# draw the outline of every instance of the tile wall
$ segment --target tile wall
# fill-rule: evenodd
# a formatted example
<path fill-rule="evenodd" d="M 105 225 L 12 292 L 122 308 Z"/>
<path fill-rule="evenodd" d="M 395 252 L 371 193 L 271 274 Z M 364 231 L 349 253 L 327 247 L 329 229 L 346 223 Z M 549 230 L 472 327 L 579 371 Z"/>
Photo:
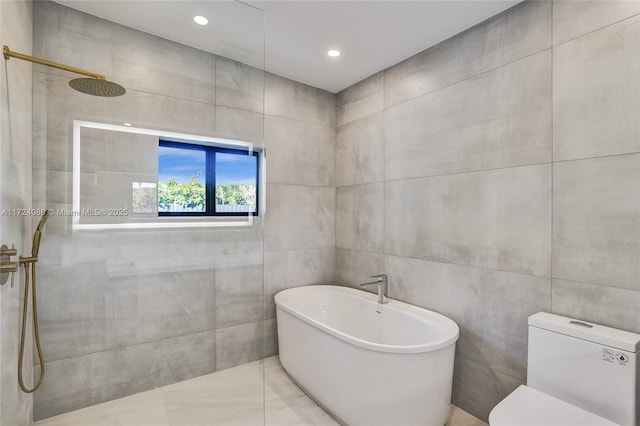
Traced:
<path fill-rule="evenodd" d="M 31 119 L 32 65 L 28 62 L 13 59 L 3 60 L 0 70 L 0 183 L 2 190 L 0 194 L 0 243 L 11 247 L 13 243 L 19 255 L 30 253 L 31 245 L 32 217 L 28 214 L 31 207 L 31 183 L 32 123 Z M 0 425 L 22 426 L 31 424 L 32 414 L 32 396 L 21 392 L 18 385 L 17 376 L 20 330 L 20 316 L 22 309 L 24 273 L 20 271 L 14 277 L 14 287 L 10 288 L 10 280 L 0 287 Z M 32 47 L 32 1 L 0 1 L 0 39 L 14 51 L 31 55 Z M 31 360 L 32 334 L 28 328 L 23 373 L 29 383 L 32 376 Z M 19 209 L 24 214 L 16 213 L 11 209 Z M 11 257 L 12 261 L 18 261 L 17 257 Z"/>
<path fill-rule="evenodd" d="M 339 284 L 354 286 L 372 274 L 389 273 L 391 296 L 450 316 L 459 324 L 461 333 L 456 356 L 453 403 L 484 420 L 498 401 L 526 380 L 527 316 L 538 311 L 550 311 L 640 333 L 640 126 L 637 119 L 640 108 L 640 2 L 526 1 L 452 38 L 422 52 L 339 93 L 336 102 L 336 273 Z"/>
<path fill-rule="evenodd" d="M 334 95 L 250 67 L 95 18 L 49 2 L 38 2 L 35 7 L 34 53 L 105 73 L 129 89 L 126 99 L 92 99 L 67 89 L 65 75 L 34 66 L 34 207 L 70 207 L 70 119 L 135 123 L 139 126 L 263 141 L 267 154 L 267 215 L 263 226 L 250 230 L 85 233 L 72 235 L 67 218 L 52 218 L 43 245 L 42 324 L 49 381 L 35 399 L 35 417 L 45 417 L 261 358 L 276 352 L 273 294 L 287 287 L 332 282 L 353 286 L 375 273 L 389 273 L 392 297 L 444 313 L 461 325 L 454 379 L 454 404 L 485 420 L 494 404 L 526 380 L 527 316 L 541 309 L 639 332 L 640 269 L 640 127 L 636 118 L 640 109 L 639 2 L 526 2 Z"/>
<path fill-rule="evenodd" d="M 274 308 L 262 297 L 285 287 L 333 281 L 335 262 L 335 228 L 334 139 L 335 95 L 269 74 L 251 67 L 100 19 L 45 0 L 34 5 L 34 54 L 86 69 L 98 71 L 126 87 L 128 93 L 120 98 L 97 98 L 75 92 L 67 86 L 70 74 L 38 66 L 34 67 L 34 111 L 33 198 L 34 206 L 72 210 L 72 163 L 71 124 L 73 119 L 120 124 L 127 121 L 138 127 L 247 140 L 267 149 L 267 219 L 251 228 L 238 228 L 107 231 L 72 231 L 70 217 L 51 217 L 43 239 L 39 269 L 40 326 L 45 354 L 47 375 L 43 387 L 35 394 L 34 413 L 36 420 L 259 359 L 276 353 Z M 147 178 L 157 172 L 157 148 L 152 141 L 130 141 L 95 131 L 85 133 L 93 139 L 82 152 L 82 201 L 112 203 L 128 198 L 132 179 Z"/>

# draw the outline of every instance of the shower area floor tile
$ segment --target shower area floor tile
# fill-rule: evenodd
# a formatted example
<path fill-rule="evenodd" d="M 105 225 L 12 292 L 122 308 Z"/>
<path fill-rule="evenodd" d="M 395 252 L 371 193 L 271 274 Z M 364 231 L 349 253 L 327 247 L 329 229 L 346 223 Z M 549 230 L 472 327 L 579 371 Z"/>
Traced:
<path fill-rule="evenodd" d="M 280 364 L 279 358 L 275 356 L 259 361 L 188 380 L 60 415 L 36 422 L 33 426 L 189 426 L 234 425 L 251 426 L 256 425 L 275 426 L 338 425 L 338 423 L 293 383 Z M 487 424 L 453 406 L 447 426 L 483 426 Z"/>

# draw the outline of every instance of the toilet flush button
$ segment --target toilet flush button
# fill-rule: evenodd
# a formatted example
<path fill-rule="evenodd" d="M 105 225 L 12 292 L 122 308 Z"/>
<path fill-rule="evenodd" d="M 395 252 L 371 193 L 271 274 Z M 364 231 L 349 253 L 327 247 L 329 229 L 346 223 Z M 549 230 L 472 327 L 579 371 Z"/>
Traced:
<path fill-rule="evenodd" d="M 621 364 L 626 364 L 628 361 L 628 356 L 623 353 L 616 353 L 615 357 L 617 361 Z"/>

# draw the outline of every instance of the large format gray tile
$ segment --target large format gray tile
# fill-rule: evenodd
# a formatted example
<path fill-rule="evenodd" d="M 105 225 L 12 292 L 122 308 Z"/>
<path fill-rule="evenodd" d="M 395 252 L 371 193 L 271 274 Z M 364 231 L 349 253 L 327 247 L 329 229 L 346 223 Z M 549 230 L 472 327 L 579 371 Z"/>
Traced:
<path fill-rule="evenodd" d="M 73 177 L 72 172 L 68 171 L 42 170 L 33 170 L 32 175 L 32 194 L 34 202 L 44 202 L 54 204 L 72 204 L 72 191 Z"/>
<path fill-rule="evenodd" d="M 386 273 L 384 258 L 382 254 L 337 248 L 336 251 L 336 284 L 361 289 L 358 284 L 370 281 L 371 276 Z M 393 277 L 390 277 L 389 286 L 394 286 Z M 376 289 L 369 288 L 368 291 L 375 293 Z"/>
<path fill-rule="evenodd" d="M 47 378 L 38 392 L 34 394 L 34 419 L 38 420 L 98 403 L 209 373 L 215 371 L 215 341 L 214 332 L 207 332 L 152 342 L 104 352 L 98 352 L 78 357 L 65 359 L 46 363 Z M 39 374 L 38 367 L 34 374 Z"/>
<path fill-rule="evenodd" d="M 32 154 L 32 170 L 46 169 L 47 159 L 47 107 L 48 99 L 47 91 L 46 74 L 32 71 L 31 75 L 32 89 L 32 94 L 31 98 L 32 102 L 32 124 L 31 128 Z"/>
<path fill-rule="evenodd" d="M 32 139 L 32 96 L 33 86 L 32 71 L 33 67 L 31 63 L 14 59 L 5 63 L 1 88 L 2 92 L 2 128 L 3 137 L 0 152 L 4 158 L 10 158 L 24 164 L 27 162 L 31 163 Z M 31 18 L 31 4 L 21 5 L 15 2 L 7 2 L 4 12 L 7 18 L 2 21 L 3 29 L 3 44 L 7 44 L 13 50 L 24 53 L 30 53 L 32 46 L 31 32 L 26 30 L 32 27 Z"/>
<path fill-rule="evenodd" d="M 18 355 L 24 273 L 24 268 L 15 273 L 15 288 L 10 288 L 9 281 L 3 286 L 0 296 L 0 393 L 0 424 L 26 426 L 30 424 L 32 415 L 32 397 L 19 389 L 17 383 Z M 0 195 L 0 203 L 3 209 L 22 209 L 31 207 L 29 189 L 30 183 L 29 172 L 29 162 L 26 157 L 27 145 L 19 153 L 14 151 L 14 156 L 2 155 L 0 159 L 0 180 L 3 186 Z M 28 253 L 31 246 L 29 239 L 31 230 L 30 217 L 3 214 L 0 218 L 0 229 L 4 243 L 10 245 L 14 243 L 19 253 Z M 0 27 L 10 18 L 26 24 L 28 20 L 20 19 L 30 11 L 30 5 L 13 2 L 0 4 Z M 16 131 L 16 136 L 30 145 L 25 129 L 10 129 L 7 123 L 10 118 L 3 108 L 0 118 L 2 119 L 0 143 L 4 147 L 12 142 L 8 138 L 12 131 Z M 29 385 L 32 375 L 32 342 L 30 329 L 28 328 L 23 370 L 25 380 Z M 17 109 L 12 113 L 28 115 L 28 111 Z M 15 39 L 21 39 L 23 30 L 14 35 Z M 23 96 L 28 97 L 28 93 L 20 92 Z M 4 109 L 6 98 L 2 96 Z M 4 86 L 0 91 L 5 96 Z"/>
<path fill-rule="evenodd" d="M 640 291 L 603 286 L 572 281 L 554 280 L 552 284 L 552 306 L 551 312 L 562 315 L 633 332 L 640 333 Z"/>
<path fill-rule="evenodd" d="M 279 291 L 294 287 L 318 284 L 334 284 L 335 258 L 335 248 L 323 248 L 321 249 L 293 250 L 270 252 L 265 252 L 265 278 L 265 318 L 275 318 L 275 306 L 273 298 Z"/>
<path fill-rule="evenodd" d="M 258 321 L 262 319 L 263 293 L 263 264 L 251 266 L 227 267 L 216 268 L 215 273 L 215 320 L 216 329 L 224 328 Z"/>
<path fill-rule="evenodd" d="M 140 275 L 210 269 L 215 265 L 212 253 L 214 249 L 212 231 L 204 229 L 178 229 L 150 230 L 128 230 L 104 232 L 78 232 L 66 235 L 60 239 L 61 244 L 60 263 L 66 266 L 88 263 L 106 263 L 109 277 Z M 58 217 L 54 216 L 47 222 L 45 236 L 50 230 L 49 225 Z"/>
<path fill-rule="evenodd" d="M 211 269 L 155 274 L 141 274 L 125 277 L 111 278 L 109 283 L 112 299 L 107 301 L 106 322 L 111 325 L 108 329 L 119 346 L 129 345 L 149 341 L 189 335 L 213 330 L 215 326 L 214 308 L 215 304 L 214 275 Z"/>
<path fill-rule="evenodd" d="M 70 89 L 68 85 L 68 78 L 37 72 L 33 72 L 33 78 L 34 92 L 33 96 L 34 118 L 34 123 L 38 123 L 39 128 L 34 128 L 34 169 L 65 170 L 72 170 L 72 123 L 73 119 L 102 122 L 113 122 L 113 115 L 110 109 L 113 105 L 113 99 L 85 95 Z"/>
<path fill-rule="evenodd" d="M 138 127 L 161 130 L 165 130 L 200 135 L 212 135 L 215 130 L 214 122 L 215 118 L 215 108 L 214 104 L 183 99 L 135 90 L 129 90 L 126 95 L 110 99 L 111 102 L 104 104 L 103 109 L 107 109 L 114 121 L 118 123 L 128 122 Z"/>
<path fill-rule="evenodd" d="M 537 165 L 391 182 L 385 182 L 385 254 L 418 258 L 544 276 L 550 275 L 551 184 L 551 165 Z"/>
<path fill-rule="evenodd" d="M 216 104 L 219 105 L 249 111 L 263 113 L 264 91 L 264 71 L 223 57 L 218 56 L 216 59 Z"/>
<path fill-rule="evenodd" d="M 74 91 L 68 87 L 68 79 L 51 74 L 41 75 L 37 73 L 34 85 L 46 85 L 47 91 L 41 95 L 46 97 L 47 144 L 51 145 L 60 142 L 63 146 L 55 147 L 47 147 L 47 154 L 52 154 L 51 149 L 60 150 L 66 155 L 64 164 L 71 167 L 72 120 L 81 120 L 98 122 L 131 123 L 136 127 L 161 130 L 175 131 L 188 134 L 205 135 L 214 135 L 215 106 L 212 104 L 130 89 L 124 96 L 109 98 L 90 96 Z M 46 161 L 62 160 L 56 156 Z M 51 167 L 47 164 L 48 168 L 59 169 L 60 167 Z M 36 98 L 35 105 L 40 102 Z"/>
<path fill-rule="evenodd" d="M 272 183 L 304 185 L 333 186 L 335 173 L 335 130 L 331 127 L 275 117 L 265 116 L 265 144 L 269 161 L 268 165 L 267 182 Z"/>
<path fill-rule="evenodd" d="M 38 286 L 39 320 L 43 346 L 46 348 L 45 361 L 52 361 L 75 356 L 83 355 L 113 347 L 111 340 L 115 331 L 107 323 L 109 316 L 107 310 L 113 299 L 108 296 L 108 289 L 105 264 L 86 264 L 76 265 L 72 268 L 59 265 L 41 266 L 38 271 L 39 279 Z"/>
<path fill-rule="evenodd" d="M 58 4 L 54 2 L 46 2 L 36 1 L 33 10 L 34 34 L 33 55 L 54 61 L 105 75 L 109 79 L 113 73 L 112 60 L 112 34 L 116 24 L 96 17 Z M 64 75 L 68 78 L 73 78 L 77 75 L 37 65 L 34 70 L 43 70 L 60 75 Z"/>
<path fill-rule="evenodd" d="M 493 407 L 512 392 L 524 382 L 494 371 L 479 364 L 456 355 L 455 361 L 452 403 L 461 408 L 467 412 L 483 420 L 488 421 L 488 416 Z"/>
<path fill-rule="evenodd" d="M 287 79 L 267 72 L 265 78 L 265 114 L 290 119 L 333 127 L 335 123 L 335 94 Z"/>
<path fill-rule="evenodd" d="M 555 278 L 640 290 L 640 261 L 640 167 L 640 154 L 628 155 L 555 163 L 553 177 L 553 274 Z"/>
<path fill-rule="evenodd" d="M 265 352 L 265 325 L 263 320 L 258 322 L 250 323 L 216 330 L 216 337 L 215 370 L 219 371 L 262 359 Z"/>
<path fill-rule="evenodd" d="M 273 356 L 278 354 L 278 345 L 277 326 L 277 322 L 275 318 L 270 318 L 263 321 L 263 357 L 268 357 Z"/>
<path fill-rule="evenodd" d="M 554 71 L 553 107 L 554 115 L 554 161 L 636 152 L 640 151 L 640 122 L 636 119 L 640 114 L 640 60 L 636 54 L 640 49 L 640 15 L 555 47 L 553 63 Z"/>
<path fill-rule="evenodd" d="M 267 191 L 269 195 L 264 230 L 264 251 L 290 250 L 319 248 L 335 247 L 335 188 L 294 185 L 267 184 Z"/>
<path fill-rule="evenodd" d="M 215 264 L 217 268 L 236 266 L 250 266 L 263 264 L 263 230 L 261 222 L 255 222 L 252 227 L 230 228 L 217 228 L 214 232 L 214 246 Z"/>
<path fill-rule="evenodd" d="M 380 72 L 342 91 L 336 95 L 336 125 L 339 126 L 383 110 L 384 106 L 383 101 L 383 73 Z"/>
<path fill-rule="evenodd" d="M 444 314 L 454 320 L 460 328 L 460 336 L 457 346 L 457 354 L 491 369 L 524 381 L 526 377 L 527 345 L 527 318 L 537 312 L 551 310 L 551 284 L 548 278 L 454 265 L 400 257 L 385 256 L 386 272 L 389 276 L 391 297 Z"/>
<path fill-rule="evenodd" d="M 385 84 L 384 93 L 385 107 L 389 107 L 460 81 L 472 76 L 551 47 L 551 1 L 526 1 L 474 27 L 416 55 L 384 71 Z"/>
<path fill-rule="evenodd" d="M 389 180 L 504 167 L 550 162 L 552 141 L 551 102 L 551 52 L 546 51 L 509 64 L 481 75 L 389 109 L 385 112 L 385 178 Z"/>
<path fill-rule="evenodd" d="M 210 53 L 181 44 L 125 26 L 113 24 L 110 33 L 110 39 L 112 71 L 108 78 L 127 88 L 152 93 L 206 103 L 215 103 L 216 88 L 215 83 L 215 56 Z"/>
<path fill-rule="evenodd" d="M 105 263 L 43 266 L 40 270 L 41 281 L 39 287 L 39 317 L 43 343 L 47 362 L 86 355 L 91 353 L 116 349 L 151 341 L 214 330 L 215 325 L 213 270 L 196 271 L 162 274 L 140 274 L 129 276 L 109 277 Z"/>
<path fill-rule="evenodd" d="M 365 183 L 380 182 L 384 180 L 384 114 L 380 112 L 338 127 L 336 131 L 336 185 L 341 186 Z"/>
<path fill-rule="evenodd" d="M 258 113 L 218 106 L 215 110 L 215 135 L 223 138 L 243 141 L 253 143 L 255 147 L 261 147 L 263 144 L 264 128 L 263 121 L 263 115 Z"/>
<path fill-rule="evenodd" d="M 555 45 L 580 36 L 640 13 L 640 2 L 636 0 L 627 1 L 607 0 L 600 1 L 596 0 L 585 1 L 581 0 L 563 0 L 553 2 L 553 43 Z"/>
<path fill-rule="evenodd" d="M 382 253 L 384 249 L 384 183 L 379 183 L 340 187 L 336 188 L 336 247 Z"/>

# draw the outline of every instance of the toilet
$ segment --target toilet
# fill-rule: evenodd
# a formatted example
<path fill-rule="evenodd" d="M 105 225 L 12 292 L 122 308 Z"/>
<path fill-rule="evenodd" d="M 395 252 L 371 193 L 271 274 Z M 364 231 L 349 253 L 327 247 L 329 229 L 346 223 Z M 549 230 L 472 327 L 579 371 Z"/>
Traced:
<path fill-rule="evenodd" d="M 494 407 L 489 416 L 489 425 L 494 426 L 640 426 L 640 371 L 638 367 L 640 347 L 640 334 L 632 333 L 557 315 L 541 312 L 528 317 L 528 352 L 527 385 L 522 385 Z"/>

